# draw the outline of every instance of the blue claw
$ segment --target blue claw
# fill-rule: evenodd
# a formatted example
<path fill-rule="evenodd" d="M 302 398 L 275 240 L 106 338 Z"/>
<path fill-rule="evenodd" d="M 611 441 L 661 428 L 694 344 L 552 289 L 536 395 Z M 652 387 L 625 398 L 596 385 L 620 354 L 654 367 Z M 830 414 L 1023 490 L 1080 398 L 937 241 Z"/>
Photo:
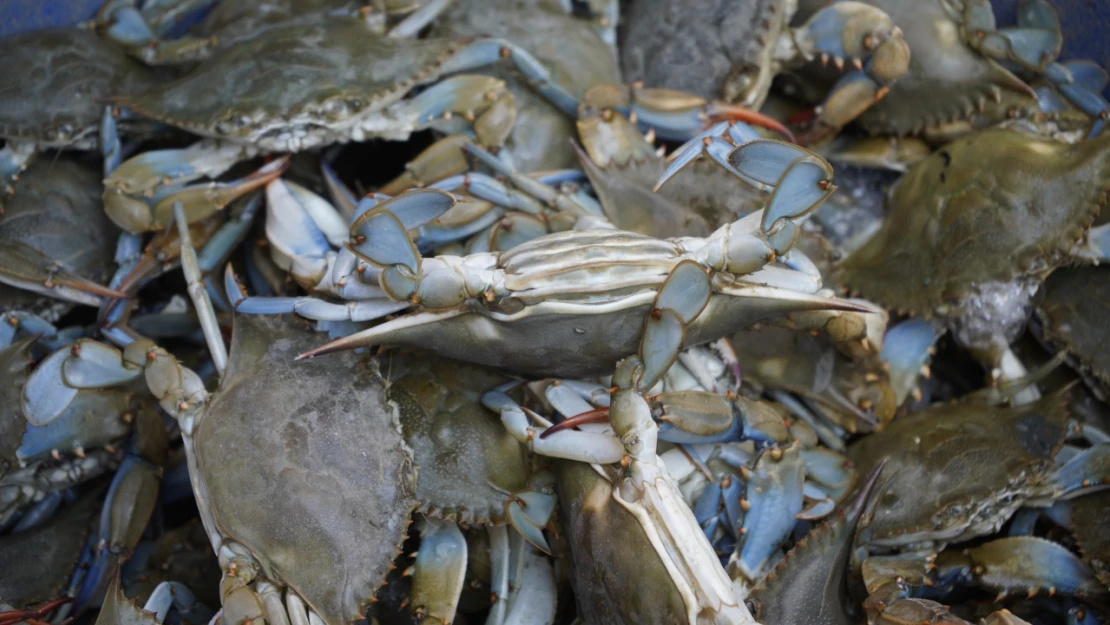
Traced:
<path fill-rule="evenodd" d="M 1070 102 L 1082 111 L 1096 120 L 1087 138 L 1093 138 L 1100 134 L 1110 116 L 1110 103 L 1101 95 L 1107 81 L 1107 74 L 1103 69 L 1087 61 L 1075 61 L 1066 63 L 1054 63 L 1046 68 L 1045 75 Z"/>
<path fill-rule="evenodd" d="M 1054 471 L 1051 477 L 1052 482 L 1057 489 L 1057 497 L 1072 498 L 1098 490 L 1110 488 L 1110 443 L 1102 443 L 1091 447 L 1080 452 Z"/>
<path fill-rule="evenodd" d="M 739 571 L 749 580 L 757 580 L 761 578 L 773 555 L 778 552 L 782 544 L 791 533 L 796 522 L 796 516 L 803 510 L 804 468 L 799 452 L 801 446 L 796 441 L 784 450 L 772 449 L 766 450 L 759 456 L 747 482 L 746 499 L 751 506 L 743 518 L 743 532 L 736 561 Z"/>
<path fill-rule="evenodd" d="M 930 351 L 939 337 L 939 332 L 932 322 L 917 318 L 911 318 L 888 329 L 883 341 L 883 345 L 880 355 L 882 361 L 888 365 L 890 382 L 899 404 L 916 389 L 918 376 L 931 357 Z"/>
<path fill-rule="evenodd" d="M 809 156 L 805 156 L 793 162 L 777 182 L 775 188 L 764 210 L 762 225 L 763 232 L 769 235 L 779 219 L 794 220 L 810 212 L 822 203 L 835 191 L 836 187 L 831 182 L 833 172 L 826 161 Z M 784 251 L 790 247 L 785 243 Z"/>

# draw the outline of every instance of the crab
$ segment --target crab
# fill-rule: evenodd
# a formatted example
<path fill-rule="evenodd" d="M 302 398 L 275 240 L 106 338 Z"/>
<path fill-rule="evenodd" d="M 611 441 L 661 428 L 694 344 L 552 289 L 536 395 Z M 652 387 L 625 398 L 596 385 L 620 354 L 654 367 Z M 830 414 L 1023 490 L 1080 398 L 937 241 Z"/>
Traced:
<path fill-rule="evenodd" d="M 1110 487 L 1105 468 L 1110 447 L 1100 443 L 1082 450 L 1063 445 L 1070 430 L 1066 405 L 1068 393 L 1066 388 L 1031 403 L 1010 406 L 996 405 L 993 392 L 933 406 L 894 421 L 884 430 L 860 440 L 849 448 L 849 456 L 864 470 L 885 456 L 890 458 L 891 479 L 875 508 L 874 518 L 862 540 L 870 554 L 861 564 L 869 594 L 870 609 L 882 612 L 906 597 L 910 586 L 930 585 L 927 566 L 946 545 L 963 542 L 995 532 L 1022 506 L 1046 506 L 1055 501 L 1072 499 Z M 1040 574 L 1046 579 L 1063 572 L 1048 568 Z M 924 482 L 935 482 L 943 487 L 921 488 Z M 998 555 L 991 555 L 992 562 L 1004 566 Z M 1023 561 L 1021 547 L 1014 556 Z M 916 495 L 904 496 L 911 488 Z"/>
<path fill-rule="evenodd" d="M 0 563 L 12 570 L 22 566 L 23 575 L 7 575 L 0 583 L 0 596 L 6 608 L 0 611 L 0 619 L 6 623 L 22 621 L 6 610 L 21 611 L 33 611 L 22 618 L 42 617 L 65 605 L 67 601 L 57 601 L 62 595 L 86 547 L 90 533 L 102 503 L 106 488 L 101 485 L 88 490 L 42 525 L 29 530 L 0 537 Z"/>
<path fill-rule="evenodd" d="M 1105 192 L 1110 183 L 1110 141 L 1102 137 L 1073 144 L 1044 139 L 1016 125 L 985 130 L 955 141 L 914 166 L 891 192 L 889 212 L 879 231 L 837 265 L 838 282 L 847 289 L 881 305 L 939 322 L 953 331 L 955 338 L 983 361 L 994 379 L 1019 377 L 1007 346 L 1025 326 L 1033 295 L 1044 278 L 1057 267 L 1070 262 L 1096 260 L 1101 256 L 1103 228 L 1089 229 L 1105 199 Z"/>
<path fill-rule="evenodd" d="M 416 511 L 423 517 L 420 531 L 422 543 L 412 569 L 413 589 L 410 601 L 412 612 L 423 618 L 434 618 L 446 624 L 453 621 L 469 559 L 467 544 L 455 523 L 464 523 L 488 531 L 493 569 L 490 582 L 494 603 L 495 622 L 512 619 L 515 604 L 523 600 L 509 584 L 510 571 L 503 567 L 503 558 L 521 558 L 528 562 L 531 610 L 554 613 L 555 598 L 550 569 L 536 550 L 551 551 L 541 532 L 554 508 L 555 498 L 544 471 L 531 474 L 523 446 L 481 407 L 481 395 L 512 382 L 493 372 L 461 363 L 402 353 L 391 354 L 382 364 L 389 381 L 388 397 L 398 405 L 401 430 L 419 468 L 414 493 L 420 503 Z M 522 544 L 525 539 L 536 548 Z"/>
<path fill-rule="evenodd" d="M 838 127 L 872 102 L 880 99 L 909 68 L 916 51 L 904 39 L 899 25 L 879 9 L 860 2 L 836 2 L 823 7 L 797 28 L 789 26 L 798 6 L 793 0 L 764 0 L 742 4 L 711 0 L 681 5 L 653 0 L 636 0 L 625 12 L 626 31 L 621 56 L 627 79 L 712 97 L 720 93 L 725 100 L 756 109 L 762 106 L 776 73 L 818 59 L 848 70 L 828 94 L 819 117 L 825 123 Z"/>
<path fill-rule="evenodd" d="M 362 615 L 400 551 L 412 512 L 419 508 L 429 514 L 417 527 L 426 544 L 417 557 L 414 580 L 423 613 L 451 621 L 457 599 L 437 585 L 460 579 L 467 560 L 455 520 L 486 523 L 510 521 L 532 540 L 543 541 L 541 529 L 553 507 L 552 496 L 522 488 L 508 494 L 497 489 L 525 485 L 513 468 L 522 469 L 519 445 L 500 445 L 502 467 L 509 472 L 491 485 L 476 475 L 473 484 L 444 479 L 440 443 L 445 429 L 489 443 L 486 452 L 466 459 L 470 467 L 493 461 L 499 440 L 481 437 L 482 421 L 457 413 L 457 422 L 441 412 L 465 408 L 447 385 L 439 403 L 427 392 L 430 378 L 418 362 L 397 356 L 399 385 L 396 390 L 378 371 L 378 362 L 353 356 L 307 367 L 293 363 L 292 355 L 306 347 L 312 336 L 283 319 L 237 316 L 230 361 L 221 351 L 222 338 L 205 327 L 214 362 L 223 379 L 219 390 L 209 396 L 196 375 L 148 339 L 139 339 L 121 351 L 91 340 L 60 353 L 64 363 L 51 375 L 49 370 L 30 382 L 41 384 L 114 387 L 143 376 L 150 391 L 181 425 L 192 483 L 210 545 L 219 556 L 226 583 L 222 587 L 223 618 L 237 623 L 249 618 L 308 618 L 308 610 L 326 623 L 345 623 Z M 184 220 L 177 220 L 185 252 L 182 262 L 196 307 L 212 309 L 201 284 Z M 289 502 L 280 515 L 264 522 L 267 506 L 243 506 L 248 497 L 270 499 L 280 496 Z M 258 406 L 273 401 L 265 419 L 242 420 L 245 405 Z M 507 566 L 494 577 L 502 597 L 511 604 Z M 346 498 L 354 483 L 363 492 L 368 484 L 378 484 L 372 498 Z M 507 559 L 511 542 L 504 524 L 496 532 L 504 541 L 494 553 Z M 349 583 L 339 590 L 330 583 L 338 567 Z M 417 460 L 430 467 L 425 480 L 417 479 Z M 65 401 L 64 395 L 41 410 L 54 413 Z M 361 369 L 354 378 L 335 375 L 353 366 Z M 347 512 L 336 517 L 327 511 L 340 504 Z M 318 477 L 330 481 L 324 492 L 314 482 Z M 301 500 L 288 500 L 290 491 L 304 494 Z M 337 453 L 335 444 L 348 445 L 349 452 Z M 274 394 L 275 387 L 288 389 L 289 395 Z M 326 444 L 328 453 L 314 452 Z"/>
<path fill-rule="evenodd" d="M 542 0 L 518 1 L 456 0 L 432 26 L 432 35 L 439 37 L 459 37 L 489 35 L 509 40 L 531 53 L 550 70 L 553 80 L 575 98 L 580 98 L 594 85 L 619 83 L 621 79 L 617 62 L 608 45 L 588 21 L 567 13 L 559 4 Z M 516 123 L 505 142 L 513 167 L 522 172 L 544 171 L 573 167 L 577 161 L 568 141 L 574 134 L 573 120 L 563 111 L 536 95 L 515 72 L 494 71 L 490 74 L 505 81 L 514 98 L 517 110 Z M 397 191 L 383 190 L 393 195 Z"/>
<path fill-rule="evenodd" d="M 719 325 L 727 323 L 729 331 L 788 312 L 823 310 L 870 311 L 867 307 L 812 295 L 814 277 L 804 262 L 784 273 L 766 263 L 789 250 L 797 231 L 795 220 L 821 202 L 831 189 L 828 164 L 790 145 L 771 140 L 754 140 L 737 149 L 734 158 L 741 168 L 770 183 L 772 176 L 779 185 L 765 209 L 719 229 L 707 239 L 661 240 L 612 229 L 576 230 L 539 237 L 506 252 L 422 259 L 406 233 L 449 209 L 451 199 L 431 190 L 410 192 L 386 203 L 357 217 L 351 227 L 351 252 L 380 269 L 379 285 L 390 300 L 414 304 L 419 311 L 306 352 L 303 357 L 374 344 L 411 345 L 431 349 L 445 356 L 541 376 L 578 377 L 603 373 L 607 366 L 633 350 L 643 327 L 638 320 L 662 291 L 658 285 L 671 283 L 677 294 L 685 288 L 682 281 L 712 275 L 708 306 L 690 319 L 689 333 L 667 339 L 676 348 L 721 338 Z M 632 261 L 620 285 L 582 288 L 592 272 L 599 281 L 613 262 Z M 507 347 L 518 334 L 530 346 L 525 351 Z M 753 308 L 745 306 L 746 294 L 761 302 Z M 665 369 L 666 357 L 651 364 Z M 673 272 L 684 266 L 680 278 Z"/>
<path fill-rule="evenodd" d="M 1071 80 L 1071 74 L 1055 61 L 1062 42 L 1055 10 L 1044 0 L 1022 0 L 1018 15 L 1018 29 L 997 29 L 989 0 L 931 0 L 925 3 L 906 0 L 864 0 L 869 4 L 886 12 L 903 31 L 912 54 L 908 70 L 890 89 L 886 96 L 860 115 L 859 122 L 870 131 L 897 135 L 920 132 L 928 127 L 970 117 L 989 99 L 1001 100 L 1004 92 L 1011 101 L 1009 110 L 1024 108 L 1037 110 L 1036 92 L 1006 67 L 1033 72 L 1052 78 L 1058 72 L 1075 102 L 1088 106 L 1087 114 L 1099 115 L 1098 91 L 1088 92 L 1085 83 Z M 1026 100 L 1012 100 L 1012 93 Z"/>
<path fill-rule="evenodd" d="M 10 183 L 23 170 L 39 149 L 48 148 L 88 150 L 100 148 L 109 157 L 118 148 L 109 137 L 100 137 L 102 125 L 116 123 L 111 110 L 106 111 L 105 100 L 115 94 L 143 89 L 154 82 L 149 70 L 127 57 L 110 43 L 87 31 L 75 28 L 34 31 L 0 39 L 0 53 L 9 63 L 5 73 L 6 79 L 0 89 L 0 135 L 7 143 L 0 151 L 0 192 L 13 193 Z M 131 122 L 126 117 L 120 122 Z"/>
<path fill-rule="evenodd" d="M 139 541 L 155 507 L 169 437 L 160 415 L 124 391 L 88 389 L 80 392 L 60 415 L 44 423 L 24 422 L 11 433 L 18 446 L 10 458 L 3 458 L 9 469 L 0 478 L 0 524 L 11 527 L 13 532 L 38 532 L 37 526 L 45 523 L 43 531 L 50 531 L 52 515 L 64 497 L 61 491 L 91 480 L 118 464 L 105 497 L 95 498 L 104 503 L 99 520 L 93 527 L 93 538 L 67 586 L 73 601 L 72 612 L 78 616 L 98 600 L 117 566 L 126 561 Z M 25 340 L 5 349 L 4 361 L 16 358 L 27 349 L 30 341 Z M 22 386 L 24 406 L 28 400 L 28 386 L 34 384 L 32 374 Z M 5 381 L 5 385 L 16 385 L 24 377 L 15 370 L 13 378 Z M 52 365 L 49 357 L 35 369 L 49 370 Z M 4 416 L 6 420 L 23 418 L 21 412 Z M 122 454 L 114 449 L 122 440 L 126 449 Z"/>
<path fill-rule="evenodd" d="M 96 307 L 106 297 L 120 294 L 99 283 L 110 275 L 117 231 L 105 217 L 99 202 L 99 177 L 95 170 L 64 157 L 54 162 L 33 163 L 14 188 L 16 193 L 3 201 L 3 209 L 0 213 L 0 282 L 15 288 L 3 288 L 3 299 L 5 308 L 26 308 L 42 312 L 53 319 L 67 307 L 59 303 L 52 306 L 61 310 L 47 311 L 43 309 L 41 296 Z"/>
<path fill-rule="evenodd" d="M 444 0 L 373 0 L 369 3 L 359 0 L 269 0 L 247 4 L 220 2 L 213 0 L 172 0 L 168 2 L 148 2 L 140 0 L 110 0 L 102 5 L 95 18 L 88 26 L 121 46 L 132 56 L 150 65 L 172 65 L 211 58 L 230 45 L 252 37 L 269 28 L 294 23 L 304 24 L 339 17 L 360 19 L 377 35 L 399 37 L 414 36 L 450 4 Z M 208 11 L 189 35 L 167 39 L 181 19 Z"/>
<path fill-rule="evenodd" d="M 1103 349 L 1102 326 L 1093 322 L 1101 317 L 1101 307 L 1106 303 L 1104 292 L 1110 275 L 1106 266 L 1062 269 L 1054 273 L 1045 281 L 1042 292 L 1038 295 L 1033 326 L 1037 329 L 1037 336 L 1046 346 L 1067 352 L 1075 367 L 1083 376 L 1092 390 L 1101 399 L 1105 400 L 1110 386 L 1110 366 Z"/>
<path fill-rule="evenodd" d="M 659 455 L 723 564 L 727 560 L 734 589 L 741 598 L 781 552 L 780 547 L 795 526 L 796 519 L 811 521 L 826 517 L 846 497 L 855 481 L 855 473 L 843 456 L 817 446 L 817 437 L 803 424 L 789 424 L 783 409 L 737 393 L 727 374 L 730 367 L 702 347 L 684 350 L 647 398 L 661 443 Z M 605 462 L 624 457 L 612 434 L 588 424 L 608 421 L 608 387 L 583 381 L 557 380 L 544 387 L 543 395 L 554 409 L 567 417 L 536 437 L 514 408 L 502 409 L 502 418 L 511 432 L 538 454 L 579 460 L 589 451 L 593 462 Z M 591 428 L 567 433 L 571 427 Z"/>

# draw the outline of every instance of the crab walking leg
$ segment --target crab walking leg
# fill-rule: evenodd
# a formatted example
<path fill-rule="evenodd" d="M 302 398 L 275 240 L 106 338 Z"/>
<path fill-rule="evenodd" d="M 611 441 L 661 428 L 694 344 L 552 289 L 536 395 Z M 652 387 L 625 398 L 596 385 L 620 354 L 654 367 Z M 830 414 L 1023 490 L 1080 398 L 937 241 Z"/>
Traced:
<path fill-rule="evenodd" d="M 288 166 L 289 156 L 279 157 L 243 178 L 229 182 L 192 182 L 202 178 L 215 178 L 241 161 L 254 155 L 254 149 L 236 145 L 220 144 L 206 140 L 183 149 L 144 152 L 125 161 L 106 178 L 103 198 L 106 214 L 123 230 L 136 233 L 165 228 L 172 218 L 174 202 L 182 201 L 189 223 L 198 221 L 225 207 L 233 200 L 276 179 Z"/>
<path fill-rule="evenodd" d="M 1082 111 L 1096 119 L 1087 138 L 1097 137 L 1101 133 L 1110 117 L 1110 104 L 1102 95 L 1108 81 L 1107 71 L 1091 61 L 1076 60 L 1062 63 L 1053 63 L 1046 68 L 1045 77 L 1052 82 L 1064 97 Z M 1056 106 L 1054 101 L 1049 106 L 1039 89 L 1038 98 L 1045 112 L 1055 112 L 1066 107 L 1066 105 Z"/>
<path fill-rule="evenodd" d="M 184 208 L 181 202 L 175 202 L 174 209 L 182 248 L 181 253 L 182 267 L 186 280 L 188 292 L 192 300 L 214 364 L 221 379 L 227 367 L 227 352 L 213 307 L 202 278 L 195 251 L 191 242 L 189 227 L 185 220 Z"/>
<path fill-rule="evenodd" d="M 557 593 L 554 574 L 550 560 L 541 555 L 518 533 L 510 532 L 509 543 L 510 565 L 506 582 L 509 589 L 504 618 L 494 621 L 492 612 L 486 623 L 490 625 L 514 624 L 529 625 L 546 625 L 553 622 L 555 616 Z"/>

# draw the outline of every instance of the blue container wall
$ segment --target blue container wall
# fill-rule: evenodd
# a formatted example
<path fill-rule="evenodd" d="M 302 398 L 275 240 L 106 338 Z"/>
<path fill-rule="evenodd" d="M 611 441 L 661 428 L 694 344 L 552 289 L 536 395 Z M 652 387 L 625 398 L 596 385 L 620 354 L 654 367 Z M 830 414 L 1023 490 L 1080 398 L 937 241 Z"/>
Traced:
<path fill-rule="evenodd" d="M 1110 0 L 1051 0 L 1059 12 L 1065 37 L 1062 59 L 1088 58 L 1110 69 Z M 0 37 L 23 31 L 75 24 L 93 17 L 104 0 L 0 0 Z M 1014 23 L 1017 0 L 993 0 L 999 25 L 1009 25 Z"/>

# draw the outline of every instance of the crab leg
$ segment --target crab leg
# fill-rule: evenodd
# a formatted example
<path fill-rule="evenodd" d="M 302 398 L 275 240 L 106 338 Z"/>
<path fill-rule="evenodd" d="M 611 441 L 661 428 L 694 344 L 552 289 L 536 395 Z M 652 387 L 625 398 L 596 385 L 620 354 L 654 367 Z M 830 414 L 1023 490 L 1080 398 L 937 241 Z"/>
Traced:
<path fill-rule="evenodd" d="M 1046 68 L 1045 75 L 1068 100 L 1086 114 L 1096 119 L 1087 138 L 1094 138 L 1100 134 L 1110 116 L 1110 103 L 1101 95 L 1108 82 L 1108 76 L 1104 69 L 1089 61 L 1078 60 L 1061 63 L 1053 63 Z M 1042 101 L 1042 108 L 1049 109 Z"/>
<path fill-rule="evenodd" d="M 424 517 L 418 520 L 417 527 L 421 540 L 419 551 L 415 554 L 415 562 L 411 570 L 413 578 L 410 601 L 417 618 L 424 622 L 430 619 L 443 623 L 453 623 L 465 577 L 467 560 L 467 541 L 455 522 L 438 520 Z M 494 546 L 491 540 L 491 552 Z"/>
<path fill-rule="evenodd" d="M 127 298 L 126 294 L 84 278 L 68 271 L 59 266 L 51 259 L 29 245 L 16 240 L 5 240 L 0 247 L 0 283 L 76 303 L 95 307 L 100 305 L 103 298 Z"/>
<path fill-rule="evenodd" d="M 1026 70 L 1041 73 L 1058 57 L 1062 46 L 1063 39 L 1057 14 L 1052 5 L 1044 0 L 1021 0 L 1017 14 L 1019 27 L 997 29 L 993 9 L 989 0 L 964 0 L 962 15 L 957 20 L 962 26 L 963 36 L 968 45 L 985 55 L 999 61 L 1015 63 Z"/>
<path fill-rule="evenodd" d="M 187 225 L 183 206 L 180 201 L 175 203 L 174 208 L 182 249 L 181 259 L 182 267 L 188 285 L 187 290 L 192 300 L 214 364 L 221 379 L 226 368 L 228 356 L 212 303 L 206 292 L 196 254 L 191 242 L 188 223 Z"/>
<path fill-rule="evenodd" d="M 20 175 L 30 164 L 37 154 L 36 145 L 32 142 L 21 142 L 8 140 L 2 149 L 0 147 L 0 196 L 10 195 L 14 193 L 14 183 L 18 181 Z"/>
<path fill-rule="evenodd" d="M 206 57 L 215 43 L 215 39 L 185 38 L 170 40 L 161 39 L 177 21 L 171 17 L 179 17 L 185 13 L 200 12 L 215 4 L 215 0 L 179 0 L 175 9 L 160 19 L 157 15 L 138 9 L 135 0 L 113 0 L 103 5 L 96 16 L 96 24 L 108 38 L 118 43 L 133 56 L 151 65 L 177 63 Z"/>
<path fill-rule="evenodd" d="M 242 160 L 251 156 L 250 149 L 232 145 L 215 145 L 209 142 L 201 142 L 188 148 L 145 152 L 124 162 L 107 177 L 103 197 L 107 214 L 122 229 L 134 233 L 165 228 L 171 218 L 175 201 L 182 201 L 190 225 L 223 208 L 233 200 L 276 179 L 288 166 L 289 156 L 278 158 L 243 179 L 225 183 L 210 182 L 194 184 L 189 183 L 202 177 L 215 178 Z"/>

